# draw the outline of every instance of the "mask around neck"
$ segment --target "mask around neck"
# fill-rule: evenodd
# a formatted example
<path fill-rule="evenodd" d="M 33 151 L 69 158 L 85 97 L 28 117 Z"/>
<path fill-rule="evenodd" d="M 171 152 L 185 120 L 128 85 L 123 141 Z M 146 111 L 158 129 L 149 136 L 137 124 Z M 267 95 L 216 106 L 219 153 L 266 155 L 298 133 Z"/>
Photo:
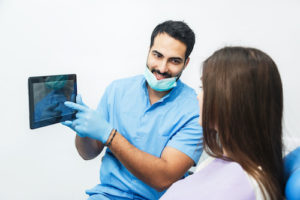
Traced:
<path fill-rule="evenodd" d="M 160 80 L 157 80 L 153 73 L 146 67 L 144 74 L 145 78 L 146 78 L 147 82 L 152 89 L 156 91 L 162 92 L 163 91 L 167 91 L 173 88 L 177 85 L 176 80 L 177 82 L 177 77 L 173 77 Z"/>

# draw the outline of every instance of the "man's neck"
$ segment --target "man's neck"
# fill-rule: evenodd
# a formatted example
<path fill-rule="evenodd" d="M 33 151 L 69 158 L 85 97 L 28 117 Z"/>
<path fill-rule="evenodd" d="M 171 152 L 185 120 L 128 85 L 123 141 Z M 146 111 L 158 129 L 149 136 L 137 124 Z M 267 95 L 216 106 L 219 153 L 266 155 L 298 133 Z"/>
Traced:
<path fill-rule="evenodd" d="M 171 90 L 159 92 L 160 91 L 157 91 L 153 90 L 147 83 L 147 88 L 149 96 L 149 98 L 151 105 L 152 105 L 158 101 L 170 92 Z"/>

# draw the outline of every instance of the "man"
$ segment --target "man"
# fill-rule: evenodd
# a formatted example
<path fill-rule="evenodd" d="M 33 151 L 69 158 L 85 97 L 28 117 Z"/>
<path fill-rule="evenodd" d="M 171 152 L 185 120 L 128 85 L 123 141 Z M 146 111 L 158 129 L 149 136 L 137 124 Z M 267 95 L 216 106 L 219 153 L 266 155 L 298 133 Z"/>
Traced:
<path fill-rule="evenodd" d="M 76 139 L 76 148 L 84 160 L 92 159 L 99 155 L 104 146 L 108 147 L 102 161 L 100 173 L 101 184 L 86 192 L 90 195 L 89 200 L 98 199 L 158 199 L 171 184 L 183 177 L 189 168 L 197 163 L 202 151 L 202 129 L 198 123 L 199 109 L 195 92 L 178 79 L 189 62 L 189 57 L 195 42 L 194 32 L 183 22 L 177 21 L 166 21 L 155 28 L 152 34 L 150 47 L 145 74 L 125 79 L 115 81 L 108 86 L 96 111 L 91 109 L 83 103 L 80 96 L 77 97 L 77 104 L 67 101 L 65 105 L 78 111 L 76 120 L 62 123 L 77 132 Z"/>

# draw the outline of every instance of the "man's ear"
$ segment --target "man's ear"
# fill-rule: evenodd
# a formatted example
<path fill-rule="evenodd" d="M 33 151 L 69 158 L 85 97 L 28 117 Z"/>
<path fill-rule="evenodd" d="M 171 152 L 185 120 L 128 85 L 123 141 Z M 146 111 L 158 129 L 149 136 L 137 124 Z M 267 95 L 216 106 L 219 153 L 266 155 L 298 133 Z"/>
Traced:
<path fill-rule="evenodd" d="M 190 60 L 190 57 L 188 57 L 185 62 L 183 70 L 185 69 L 188 64 Z"/>

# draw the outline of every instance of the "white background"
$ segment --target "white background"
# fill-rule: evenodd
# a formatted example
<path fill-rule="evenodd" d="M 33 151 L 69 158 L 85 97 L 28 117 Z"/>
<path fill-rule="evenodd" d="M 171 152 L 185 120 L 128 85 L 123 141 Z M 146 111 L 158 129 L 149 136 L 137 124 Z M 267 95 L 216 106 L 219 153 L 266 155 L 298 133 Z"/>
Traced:
<path fill-rule="evenodd" d="M 189 24 L 196 34 L 196 42 L 189 65 L 181 79 L 194 88 L 198 88 L 201 62 L 214 51 L 225 45 L 244 45 L 258 48 L 268 53 L 276 62 L 280 71 L 284 88 L 285 114 L 284 133 L 294 140 L 286 140 L 288 151 L 300 144 L 300 131 L 299 127 L 300 117 L 299 95 L 300 53 L 300 1 L 294 0 L 254 0 L 250 1 L 232 0 L 223 1 L 177 0 L 151 1 L 133 0 L 129 1 L 73 0 L 0 0 L 0 103 L 1 107 L 0 126 L 1 137 L 0 144 L 0 199 L 14 200 L 19 199 L 31 200 L 44 199 L 48 200 L 59 199 L 67 199 L 78 200 L 87 198 L 84 191 L 99 183 L 99 174 L 100 157 L 90 161 L 83 161 L 77 153 L 74 144 L 74 132 L 59 124 L 33 130 L 29 129 L 28 95 L 27 80 L 29 76 L 71 73 L 76 73 L 78 77 L 78 90 L 87 104 L 95 108 L 106 86 L 113 80 L 142 73 L 144 69 L 152 30 L 159 23 L 168 19 L 183 20 Z"/>

